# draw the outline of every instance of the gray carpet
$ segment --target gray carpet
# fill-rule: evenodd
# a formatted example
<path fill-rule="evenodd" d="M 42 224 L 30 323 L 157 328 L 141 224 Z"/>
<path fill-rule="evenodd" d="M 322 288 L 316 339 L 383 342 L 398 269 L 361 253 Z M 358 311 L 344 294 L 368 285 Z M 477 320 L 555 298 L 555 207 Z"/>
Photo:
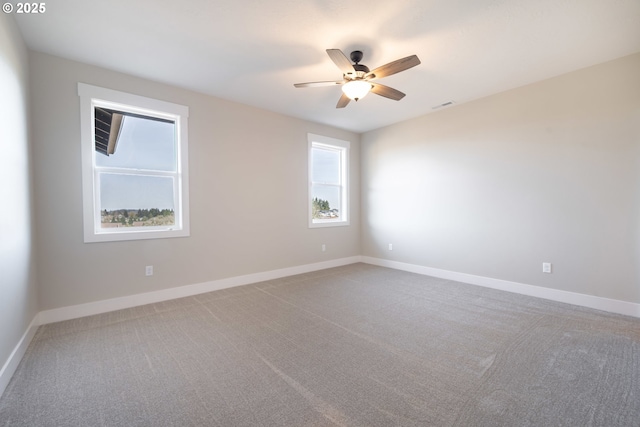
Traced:
<path fill-rule="evenodd" d="M 640 319 L 626 317 L 364 264 L 357 264 L 49 325 L 40 328 L 0 402 L 0 426 L 535 426 L 640 426 Z"/>

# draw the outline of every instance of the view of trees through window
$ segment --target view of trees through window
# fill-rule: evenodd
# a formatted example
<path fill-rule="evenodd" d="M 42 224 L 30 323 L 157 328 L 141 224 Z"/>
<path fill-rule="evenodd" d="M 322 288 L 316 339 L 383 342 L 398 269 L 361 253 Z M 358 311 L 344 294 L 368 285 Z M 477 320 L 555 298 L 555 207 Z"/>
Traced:
<path fill-rule="evenodd" d="M 312 219 L 328 219 L 339 218 L 339 210 L 334 208 L 333 210 L 331 207 L 329 201 L 317 198 L 312 199 Z"/>
<path fill-rule="evenodd" d="M 118 227 L 162 226 L 173 225 L 175 222 L 173 209 L 161 209 L 153 208 L 151 209 L 145 209 L 131 210 L 123 209 L 110 211 L 106 209 L 101 212 L 101 224 L 103 228 Z"/>

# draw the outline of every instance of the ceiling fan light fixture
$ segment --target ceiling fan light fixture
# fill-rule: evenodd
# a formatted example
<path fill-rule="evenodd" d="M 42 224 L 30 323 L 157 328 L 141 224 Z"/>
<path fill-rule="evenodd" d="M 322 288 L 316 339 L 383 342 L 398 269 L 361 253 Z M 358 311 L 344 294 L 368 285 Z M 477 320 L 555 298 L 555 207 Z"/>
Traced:
<path fill-rule="evenodd" d="M 346 83 L 342 86 L 342 90 L 346 96 L 353 100 L 357 101 L 365 96 L 370 91 L 372 87 L 371 83 L 364 80 L 353 80 Z"/>
<path fill-rule="evenodd" d="M 296 88 L 341 85 L 343 92 L 336 105 L 338 109 L 346 107 L 351 100 L 358 101 L 371 91 L 375 94 L 396 101 L 402 100 L 405 94 L 393 88 L 377 83 L 373 83 L 369 81 L 399 73 L 420 64 L 420 59 L 415 55 L 408 56 L 386 64 L 376 68 L 371 72 L 367 66 L 360 63 L 362 56 L 362 51 L 352 51 L 351 56 L 354 65 L 340 49 L 327 49 L 326 51 L 330 58 L 342 73 L 343 81 L 324 81 L 293 84 Z"/>

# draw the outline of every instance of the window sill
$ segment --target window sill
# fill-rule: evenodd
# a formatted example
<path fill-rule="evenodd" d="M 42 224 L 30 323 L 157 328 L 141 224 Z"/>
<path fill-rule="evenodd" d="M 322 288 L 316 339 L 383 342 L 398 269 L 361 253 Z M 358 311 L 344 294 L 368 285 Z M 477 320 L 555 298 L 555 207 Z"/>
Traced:
<path fill-rule="evenodd" d="M 172 230 L 173 229 L 159 230 L 136 230 L 121 232 L 94 232 L 90 229 L 89 233 L 85 232 L 84 241 L 86 243 L 94 243 L 105 242 L 124 241 L 168 238 L 189 237 L 190 233 L 188 229 Z"/>
<path fill-rule="evenodd" d="M 309 228 L 319 228 L 332 227 L 349 226 L 351 222 L 347 221 L 331 221 L 313 222 L 309 223 Z"/>

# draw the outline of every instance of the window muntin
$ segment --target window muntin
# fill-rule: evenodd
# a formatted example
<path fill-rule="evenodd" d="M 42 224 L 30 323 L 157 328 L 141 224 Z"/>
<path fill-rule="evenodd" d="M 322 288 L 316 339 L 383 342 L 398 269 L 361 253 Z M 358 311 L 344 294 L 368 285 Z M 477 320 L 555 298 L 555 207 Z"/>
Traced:
<path fill-rule="evenodd" d="M 317 135 L 309 134 L 309 227 L 318 227 L 349 225 L 348 212 L 348 162 L 349 142 Z"/>
<path fill-rule="evenodd" d="M 84 213 L 85 242 L 91 242 L 189 236 L 188 211 L 187 136 L 186 132 L 188 112 L 187 107 L 79 83 L 78 89 L 81 99 Z"/>

